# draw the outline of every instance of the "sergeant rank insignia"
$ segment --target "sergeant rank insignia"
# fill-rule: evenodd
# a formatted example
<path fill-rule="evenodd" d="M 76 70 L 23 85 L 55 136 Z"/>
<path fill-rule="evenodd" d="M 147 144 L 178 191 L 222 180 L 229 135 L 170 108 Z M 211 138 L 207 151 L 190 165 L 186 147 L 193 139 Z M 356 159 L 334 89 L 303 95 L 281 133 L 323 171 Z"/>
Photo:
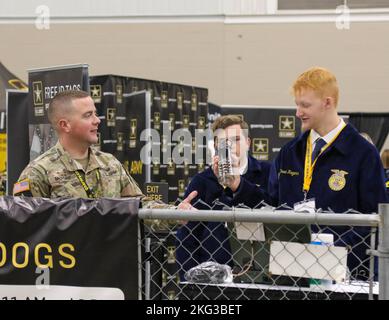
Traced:
<path fill-rule="evenodd" d="M 343 189 L 345 187 L 346 183 L 346 179 L 345 176 L 349 173 L 347 172 L 342 170 L 334 169 L 330 171 L 334 172 L 333 173 L 330 177 L 328 181 L 328 184 L 331 190 L 335 191 L 339 191 Z"/>

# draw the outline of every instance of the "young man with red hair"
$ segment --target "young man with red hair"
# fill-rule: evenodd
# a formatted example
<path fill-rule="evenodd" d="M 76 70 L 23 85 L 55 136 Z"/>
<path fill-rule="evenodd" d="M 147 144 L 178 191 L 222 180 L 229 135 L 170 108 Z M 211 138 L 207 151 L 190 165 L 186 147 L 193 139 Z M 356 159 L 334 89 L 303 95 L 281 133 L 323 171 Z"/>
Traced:
<path fill-rule="evenodd" d="M 285 145 L 281 150 L 273 165 L 270 173 L 268 191 L 269 195 L 264 197 L 262 191 L 252 185 L 244 184 L 237 189 L 236 198 L 250 206 L 250 197 L 254 205 L 263 199 L 275 206 L 285 204 L 291 207 L 303 201 L 310 202 L 316 209 L 331 210 L 337 213 L 343 213 L 350 209 L 363 213 L 372 213 L 378 211 L 378 204 L 386 202 L 385 181 L 385 175 L 377 149 L 359 134 L 353 126 L 344 122 L 337 112 L 339 93 L 337 81 L 334 75 L 324 68 L 314 67 L 301 74 L 293 84 L 292 90 L 297 108 L 296 115 L 301 121 L 303 133 Z M 368 246 L 370 229 L 363 227 L 326 227 L 321 231 L 334 233 L 335 245 L 352 247 L 352 251 L 348 256 L 348 266 L 353 276 L 359 279 L 367 279 L 369 268 L 369 257 L 366 253 Z"/>

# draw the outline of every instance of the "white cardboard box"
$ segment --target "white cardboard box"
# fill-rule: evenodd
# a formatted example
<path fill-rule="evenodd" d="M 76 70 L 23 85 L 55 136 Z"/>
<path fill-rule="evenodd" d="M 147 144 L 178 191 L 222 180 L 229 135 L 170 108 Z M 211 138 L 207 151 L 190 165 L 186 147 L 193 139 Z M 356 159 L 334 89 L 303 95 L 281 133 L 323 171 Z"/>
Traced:
<path fill-rule="evenodd" d="M 344 247 L 338 247 L 331 245 L 303 244 L 298 243 L 273 241 L 270 247 L 270 261 L 269 270 L 271 274 L 278 275 L 285 275 L 289 276 L 319 279 L 334 280 L 341 283 L 346 278 L 347 264 L 347 249 Z"/>

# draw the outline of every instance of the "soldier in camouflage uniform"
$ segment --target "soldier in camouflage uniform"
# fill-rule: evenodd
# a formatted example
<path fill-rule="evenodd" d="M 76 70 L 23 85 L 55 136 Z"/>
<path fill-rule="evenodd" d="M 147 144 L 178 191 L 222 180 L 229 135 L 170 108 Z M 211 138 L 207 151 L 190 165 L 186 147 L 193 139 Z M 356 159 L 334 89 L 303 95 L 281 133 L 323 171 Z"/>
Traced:
<path fill-rule="evenodd" d="M 89 198 L 110 197 L 115 198 L 123 196 L 142 197 L 143 195 L 140 189 L 132 177 L 128 175 L 119 161 L 111 154 L 98 151 L 91 147 L 89 154 L 89 160 L 86 164 L 85 170 L 80 160 L 73 159 L 63 148 L 59 141 L 55 146 L 34 160 L 25 168 L 18 181 L 28 181 L 30 185 L 30 191 L 32 196 L 50 198 L 68 197 Z"/>
<path fill-rule="evenodd" d="M 87 198 L 112 197 L 140 197 L 144 208 L 175 208 L 161 202 L 153 201 L 145 197 L 134 180 L 125 170 L 122 165 L 113 155 L 95 150 L 92 145 L 98 142 L 97 131 L 100 122 L 92 99 L 87 92 L 80 91 L 65 91 L 56 95 L 49 104 L 48 116 L 51 123 L 58 133 L 58 143 L 53 147 L 34 160 L 25 168 L 14 187 L 13 195 L 26 195 L 36 197 L 53 198 L 64 197 Z M 194 193 L 179 205 L 178 209 L 191 209 L 190 201 L 195 197 Z"/>

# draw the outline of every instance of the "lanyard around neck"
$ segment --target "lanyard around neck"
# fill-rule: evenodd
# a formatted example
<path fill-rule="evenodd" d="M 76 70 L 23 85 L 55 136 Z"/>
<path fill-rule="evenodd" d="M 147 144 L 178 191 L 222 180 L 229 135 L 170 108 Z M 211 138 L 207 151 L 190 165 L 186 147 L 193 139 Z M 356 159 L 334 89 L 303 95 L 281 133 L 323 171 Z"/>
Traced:
<path fill-rule="evenodd" d="M 313 163 L 311 158 L 312 152 L 311 135 L 311 131 L 310 133 L 307 140 L 306 154 L 305 157 L 304 176 L 303 191 L 305 195 L 306 196 L 310 189 L 312 181 L 312 177 L 315 166 L 317 161 L 320 156 L 326 149 L 330 147 L 340 134 L 346 126 L 346 124 L 344 124 L 340 131 L 339 131 L 331 141 L 322 148 L 319 154 L 316 158 Z"/>
<path fill-rule="evenodd" d="M 89 198 L 96 198 L 96 195 L 92 188 L 90 188 L 86 182 L 85 176 L 84 172 L 80 170 L 76 170 L 75 173 L 76 176 L 80 182 L 88 197 Z M 100 179 L 100 175 L 99 170 L 96 170 L 96 175 L 97 181 L 98 183 Z"/>

